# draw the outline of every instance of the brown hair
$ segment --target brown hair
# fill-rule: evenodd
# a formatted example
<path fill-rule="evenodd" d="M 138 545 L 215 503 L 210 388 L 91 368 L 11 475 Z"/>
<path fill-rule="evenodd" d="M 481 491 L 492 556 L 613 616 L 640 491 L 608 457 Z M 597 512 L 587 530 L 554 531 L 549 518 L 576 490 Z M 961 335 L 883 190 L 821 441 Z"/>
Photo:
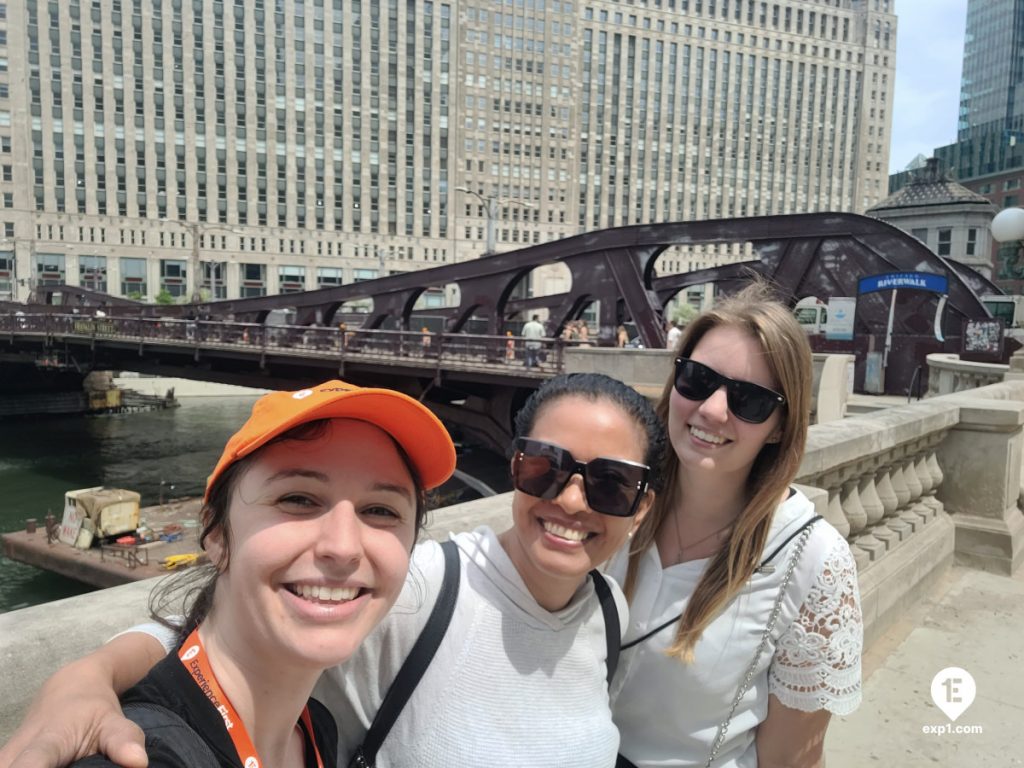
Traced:
<path fill-rule="evenodd" d="M 775 299 L 767 285 L 758 281 L 699 315 L 687 326 L 678 349 L 679 356 L 689 357 L 704 335 L 716 327 L 725 326 L 747 331 L 763 348 L 767 365 L 779 391 L 787 400 L 781 408 L 780 440 L 765 444 L 752 465 L 746 484 L 746 502 L 724 545 L 707 566 L 687 604 L 668 655 L 689 663 L 701 634 L 744 586 L 757 566 L 766 543 L 773 513 L 797 472 L 803 455 L 809 422 L 812 370 L 811 352 L 805 334 L 787 307 Z M 625 588 L 628 599 L 633 599 L 640 561 L 655 540 L 658 529 L 678 508 L 679 458 L 673 450 L 665 450 L 661 470 L 662 490 L 632 539 Z M 667 423 L 673 380 L 670 375 L 656 409 L 663 422 Z"/>
<path fill-rule="evenodd" d="M 320 419 L 301 424 L 279 435 L 260 448 L 227 467 L 209 489 L 207 500 L 200 512 L 201 533 L 199 539 L 200 547 L 205 550 L 205 540 L 216 531 L 220 533 L 224 555 L 221 562 L 198 567 L 180 574 L 175 574 L 157 586 L 151 595 L 149 607 L 152 619 L 177 632 L 180 643 L 207 617 L 212 606 L 214 593 L 219 576 L 226 566 L 230 551 L 230 528 L 228 514 L 231 500 L 238 482 L 262 451 L 271 445 L 287 440 L 314 441 L 326 433 L 330 419 Z M 406 452 L 399 443 L 392 438 L 392 442 L 412 479 L 416 504 L 414 532 L 417 539 L 424 524 L 427 504 L 423 482 Z M 179 625 L 165 616 L 180 616 L 184 608 L 185 622 Z"/>

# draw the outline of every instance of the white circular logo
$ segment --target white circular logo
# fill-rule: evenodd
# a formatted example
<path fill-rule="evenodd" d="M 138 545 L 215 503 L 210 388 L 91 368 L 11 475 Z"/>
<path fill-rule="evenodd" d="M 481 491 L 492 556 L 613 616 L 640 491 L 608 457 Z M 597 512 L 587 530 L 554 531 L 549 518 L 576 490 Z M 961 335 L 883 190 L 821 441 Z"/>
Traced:
<path fill-rule="evenodd" d="M 244 768 L 259 768 L 259 763 L 258 759 L 254 756 L 249 756 L 244 762 Z"/>
<path fill-rule="evenodd" d="M 969 708 L 975 699 L 976 693 L 976 684 L 972 675 L 964 669 L 957 667 L 948 667 L 936 674 L 931 685 L 931 695 L 936 705 L 950 720 L 955 721 Z"/>
<path fill-rule="evenodd" d="M 292 395 L 293 399 L 300 400 L 307 398 L 313 394 L 313 390 L 309 389 L 304 389 L 296 392 Z"/>
<path fill-rule="evenodd" d="M 200 650 L 198 645 L 193 645 L 186 650 L 182 655 L 181 658 L 186 661 L 190 660 L 194 658 L 199 654 Z"/>

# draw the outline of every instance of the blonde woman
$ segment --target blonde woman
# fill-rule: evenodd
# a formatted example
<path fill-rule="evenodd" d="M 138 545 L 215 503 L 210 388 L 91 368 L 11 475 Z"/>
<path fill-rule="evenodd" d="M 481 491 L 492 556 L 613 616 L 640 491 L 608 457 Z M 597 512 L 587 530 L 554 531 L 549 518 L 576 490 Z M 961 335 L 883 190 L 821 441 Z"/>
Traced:
<path fill-rule="evenodd" d="M 848 714 L 859 704 L 862 626 L 854 561 L 844 537 L 816 515 L 809 499 L 791 486 L 803 456 L 810 408 L 811 356 L 804 334 L 786 307 L 772 300 L 765 287 L 756 284 L 699 316 L 686 328 L 673 373 L 656 409 L 667 426 L 671 450 L 665 452 L 661 492 L 628 547 L 611 564 L 609 572 L 623 584 L 630 603 L 630 619 L 613 694 L 613 712 L 621 734 L 621 766 L 816 766 L 822 763 L 824 737 L 831 714 Z"/>

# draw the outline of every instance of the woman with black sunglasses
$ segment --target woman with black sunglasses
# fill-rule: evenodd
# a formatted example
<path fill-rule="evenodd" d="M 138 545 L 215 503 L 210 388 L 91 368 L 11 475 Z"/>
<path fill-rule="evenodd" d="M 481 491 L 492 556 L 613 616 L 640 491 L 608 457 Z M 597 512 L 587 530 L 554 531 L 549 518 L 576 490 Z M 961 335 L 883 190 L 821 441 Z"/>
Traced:
<path fill-rule="evenodd" d="M 663 490 L 625 550 L 613 562 L 608 571 L 624 585 L 632 614 L 613 691 L 613 713 L 622 736 L 620 766 L 821 766 L 824 738 L 831 714 L 848 714 L 859 704 L 862 625 L 854 561 L 844 537 L 817 515 L 811 502 L 791 485 L 802 459 L 809 421 L 812 364 L 808 341 L 787 307 L 773 300 L 764 285 L 755 284 L 697 317 L 685 330 L 675 367 L 656 410 L 667 426 L 671 446 L 660 469 Z"/>
<path fill-rule="evenodd" d="M 531 397 L 518 414 L 510 464 L 513 486 L 512 526 L 498 535 L 486 527 L 452 537 L 460 549 L 463 574 L 453 620 L 436 655 L 378 754 L 377 767 L 439 768 L 450 766 L 612 767 L 620 741 L 610 713 L 606 661 L 610 641 L 617 651 L 621 632 L 609 639 L 597 589 L 609 584 L 621 626 L 625 627 L 625 600 L 617 586 L 594 571 L 619 549 L 655 499 L 649 467 L 659 462 L 665 433 L 649 402 L 626 384 L 599 374 L 577 374 L 551 378 Z M 439 545 L 428 541 L 416 549 L 407 589 L 373 641 L 347 663 L 328 674 L 317 692 L 338 720 L 342 754 L 360 744 L 403 657 L 420 632 L 441 580 Z"/>
<path fill-rule="evenodd" d="M 612 767 L 620 740 L 609 706 L 608 683 L 613 659 L 625 624 L 625 599 L 618 587 L 594 570 L 620 549 L 653 502 L 655 483 L 649 468 L 660 463 L 665 431 L 649 402 L 626 384 L 599 374 L 576 374 L 552 378 L 531 396 L 517 416 L 510 465 L 513 483 L 512 527 L 498 535 L 486 527 L 454 536 L 461 572 L 454 612 L 438 649 L 377 754 L 377 767 L 441 768 L 451 766 Z M 425 542 L 415 547 L 406 585 L 392 611 L 346 663 L 327 672 L 317 687 L 315 697 L 326 705 L 338 724 L 341 765 L 363 743 L 375 715 L 443 592 L 445 555 L 437 542 Z M 82 755 L 102 744 L 128 756 L 130 741 L 110 705 L 82 704 L 81 693 L 65 676 L 59 696 L 51 680 L 49 699 L 35 709 L 70 723 L 85 743 L 57 747 Z M 121 674 L 138 659 L 121 657 Z M 146 630 L 168 643 L 158 626 Z M 134 633 L 144 645 L 153 639 Z"/>

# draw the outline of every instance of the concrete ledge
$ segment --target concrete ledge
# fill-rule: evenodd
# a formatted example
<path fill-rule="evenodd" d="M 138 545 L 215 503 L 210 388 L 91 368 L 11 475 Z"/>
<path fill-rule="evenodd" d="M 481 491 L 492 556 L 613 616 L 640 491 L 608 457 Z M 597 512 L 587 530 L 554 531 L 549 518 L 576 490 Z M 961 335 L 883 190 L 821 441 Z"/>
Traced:
<path fill-rule="evenodd" d="M 87 594 L 6 613 L 0 615 L 0 678 L 4 683 L 4 694 L 0 707 L 0 743 L 4 743 L 16 727 L 24 710 L 43 681 L 60 666 L 89 652 L 117 633 L 147 618 L 149 592 L 161 580 L 157 578 L 101 590 Z"/>
<path fill-rule="evenodd" d="M 566 373 L 602 373 L 628 383 L 637 388 L 655 388 L 659 395 L 671 372 L 674 358 L 674 351 L 662 349 L 601 348 L 592 347 L 569 347 L 564 352 L 564 369 Z"/>
<path fill-rule="evenodd" d="M 1010 366 L 1003 364 L 974 362 L 961 360 L 959 354 L 943 353 L 933 353 L 926 356 L 929 373 L 928 396 L 969 390 L 980 386 L 1002 381 Z"/>
<path fill-rule="evenodd" d="M 168 389 L 174 389 L 176 398 L 200 397 L 243 396 L 257 397 L 270 391 L 266 389 L 259 389 L 226 384 L 170 377 L 139 376 L 138 374 L 124 373 L 112 380 L 117 387 L 130 389 L 145 394 L 164 396 Z"/>
<path fill-rule="evenodd" d="M 995 519 L 970 514 L 960 513 L 953 517 L 956 528 L 956 564 L 1004 575 L 1013 575 L 1024 562 L 1024 515 L 1015 507 L 1007 511 L 1005 519 Z"/>
<path fill-rule="evenodd" d="M 959 419 L 959 404 L 936 399 L 888 409 L 836 422 L 813 425 L 809 431 L 806 450 L 797 477 L 806 480 L 827 471 L 885 451 L 917 439 L 924 435 L 950 428 L 956 425 Z"/>
<path fill-rule="evenodd" d="M 973 431 L 1014 431 L 1024 424 L 1024 403 L 1012 401 L 986 401 L 979 399 L 974 401 L 966 400 L 960 402 L 960 418 L 961 424 L 968 425 Z"/>
<path fill-rule="evenodd" d="M 955 527 L 949 515 L 941 513 L 894 549 L 858 574 L 864 623 L 865 648 L 869 647 L 913 605 L 930 592 L 936 582 L 953 566 Z"/>
<path fill-rule="evenodd" d="M 449 533 L 472 530 L 482 525 L 490 526 L 494 531 L 501 532 L 512 526 L 511 514 L 513 491 L 462 503 L 435 510 L 428 514 L 426 526 L 422 537 L 440 541 L 447 539 Z"/>

